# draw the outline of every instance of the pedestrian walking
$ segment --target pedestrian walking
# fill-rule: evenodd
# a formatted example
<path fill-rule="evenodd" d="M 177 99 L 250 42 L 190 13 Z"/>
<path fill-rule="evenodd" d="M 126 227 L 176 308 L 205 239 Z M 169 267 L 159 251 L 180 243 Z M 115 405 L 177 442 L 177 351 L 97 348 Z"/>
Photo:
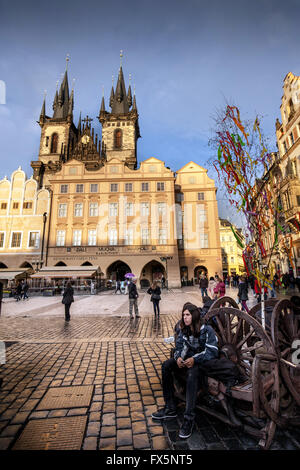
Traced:
<path fill-rule="evenodd" d="M 216 299 L 225 296 L 226 288 L 224 283 L 222 279 L 218 277 L 218 281 L 214 289 L 214 298 Z"/>
<path fill-rule="evenodd" d="M 166 286 L 165 284 L 166 280 L 164 276 L 162 276 L 161 281 L 161 285 L 163 290 Z"/>
<path fill-rule="evenodd" d="M 199 282 L 199 287 L 201 291 L 202 301 L 203 301 L 204 296 L 208 296 L 207 290 L 208 286 L 208 280 L 206 275 L 205 274 L 201 274 Z"/>
<path fill-rule="evenodd" d="M 217 283 L 215 279 L 211 276 L 209 281 L 208 283 L 208 287 L 209 297 L 212 299 L 214 296 L 214 288 L 216 287 Z M 204 302 L 204 297 L 203 300 Z"/>
<path fill-rule="evenodd" d="M 137 291 L 136 285 L 137 279 L 135 278 L 131 278 L 131 282 L 130 282 L 128 290 L 129 300 L 129 311 L 130 319 L 134 318 L 133 317 L 132 311 L 134 306 L 135 316 L 136 318 L 140 318 L 137 301 L 139 295 Z"/>
<path fill-rule="evenodd" d="M 147 293 L 151 295 L 151 299 L 150 297 L 151 302 L 153 302 L 154 313 L 155 317 L 159 317 L 160 311 L 159 307 L 159 303 L 161 299 L 161 291 L 160 286 L 158 281 L 155 281 L 152 285 L 148 290 Z"/>
<path fill-rule="evenodd" d="M 21 300 L 22 296 L 22 285 L 20 281 L 17 284 L 15 295 L 16 295 L 16 301 L 17 301 Z"/>
<path fill-rule="evenodd" d="M 92 296 L 95 292 L 95 285 L 93 281 L 92 280 L 90 286 L 91 292 Z"/>
<path fill-rule="evenodd" d="M 162 383 L 165 406 L 151 415 L 154 420 L 160 420 L 172 418 L 177 416 L 176 404 L 174 395 L 173 374 L 180 375 L 184 375 L 186 379 L 186 403 L 184 415 L 184 420 L 179 432 L 179 438 L 187 439 L 192 433 L 195 417 L 195 410 L 197 395 L 199 388 L 199 380 L 203 374 L 208 361 L 217 358 L 219 353 L 218 348 L 218 339 L 212 327 L 205 324 L 201 316 L 200 309 L 193 305 L 188 303 L 183 306 L 181 321 L 179 325 L 179 332 L 176 341 L 174 357 L 165 361 L 162 365 Z"/>
<path fill-rule="evenodd" d="M 27 282 L 27 280 L 25 280 L 22 285 L 23 300 L 28 299 L 29 299 L 27 292 L 28 292 L 29 286 Z"/>
<path fill-rule="evenodd" d="M 70 281 L 68 281 L 64 290 L 62 301 L 62 302 L 65 306 L 65 321 L 70 321 L 70 307 L 72 302 L 74 302 L 74 296 L 73 298 L 74 292 L 74 290 Z"/>
<path fill-rule="evenodd" d="M 115 295 L 119 290 L 121 295 L 122 294 L 121 289 L 121 284 L 120 280 L 117 280 L 116 282 L 116 286 Z"/>
<path fill-rule="evenodd" d="M 242 310 L 246 310 L 247 313 L 249 313 L 249 309 L 246 302 L 247 302 L 248 298 L 248 287 L 245 276 L 241 276 L 239 283 L 238 290 L 238 294 L 239 304 L 240 302 L 242 306 Z"/>

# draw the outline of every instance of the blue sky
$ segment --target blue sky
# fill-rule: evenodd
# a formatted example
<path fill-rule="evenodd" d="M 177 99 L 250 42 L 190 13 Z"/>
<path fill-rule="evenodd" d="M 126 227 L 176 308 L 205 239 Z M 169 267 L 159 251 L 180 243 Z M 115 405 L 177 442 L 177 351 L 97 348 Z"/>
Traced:
<path fill-rule="evenodd" d="M 300 76 L 299 39 L 300 4 L 298 0 L 221 1 L 183 0 L 148 1 L 140 0 L 114 1 L 109 4 L 100 0 L 39 2 L 30 0 L 23 2 L 0 0 L 1 41 L 0 78 L 6 85 L 6 105 L 0 104 L 0 150 L 1 162 L 0 177 L 9 176 L 20 165 L 31 176 L 30 160 L 37 160 L 39 146 L 40 128 L 36 122 L 39 117 L 44 93 L 47 89 L 46 106 L 47 115 L 52 115 L 52 104 L 57 83 L 65 69 L 65 56 L 70 53 L 69 72 L 70 85 L 75 77 L 75 95 L 74 120 L 77 125 L 80 110 L 92 117 L 96 132 L 100 133 L 100 125 L 96 118 L 99 110 L 103 85 L 107 109 L 113 74 L 116 80 L 120 61 L 119 54 L 123 50 L 123 70 L 127 87 L 130 72 L 135 86 L 142 138 L 138 142 L 138 156 L 139 162 L 152 156 L 163 160 L 174 172 L 191 160 L 205 167 L 213 151 L 207 145 L 213 126 L 212 115 L 227 101 L 239 107 L 243 118 L 252 118 L 257 113 L 264 115 L 262 126 L 265 135 L 270 138 L 270 151 L 275 150 L 275 119 L 280 116 L 279 108 L 281 101 L 283 80 L 288 71 Z M 221 217 L 233 215 L 234 211 L 225 204 L 219 191 Z M 208 176 L 217 177 L 210 168 Z"/>

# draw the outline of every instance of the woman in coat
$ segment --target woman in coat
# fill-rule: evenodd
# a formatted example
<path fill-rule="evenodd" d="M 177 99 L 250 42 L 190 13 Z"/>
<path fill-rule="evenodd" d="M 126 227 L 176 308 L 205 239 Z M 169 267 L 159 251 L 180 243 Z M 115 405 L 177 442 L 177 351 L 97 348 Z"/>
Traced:
<path fill-rule="evenodd" d="M 151 296 L 150 300 L 153 302 L 154 312 L 155 317 L 158 316 L 159 316 L 160 312 L 159 307 L 159 303 L 161 299 L 161 290 L 159 286 L 159 284 L 156 280 L 148 290 L 147 293 L 151 295 Z"/>
<path fill-rule="evenodd" d="M 70 307 L 72 302 L 74 302 L 74 296 L 73 298 L 74 292 L 70 281 L 68 281 L 65 289 L 63 295 L 62 303 L 65 305 L 65 321 L 70 321 Z"/>
<path fill-rule="evenodd" d="M 213 278 L 215 277 L 210 277 L 210 279 L 208 283 L 208 289 L 209 295 L 212 299 L 214 296 L 214 288 L 216 287 L 217 283 L 215 279 Z"/>
<path fill-rule="evenodd" d="M 245 276 L 242 276 L 240 280 L 239 286 L 238 289 L 238 299 L 242 306 L 242 310 L 246 310 L 247 313 L 249 313 L 249 309 L 246 302 L 248 299 L 248 284 L 247 284 Z"/>

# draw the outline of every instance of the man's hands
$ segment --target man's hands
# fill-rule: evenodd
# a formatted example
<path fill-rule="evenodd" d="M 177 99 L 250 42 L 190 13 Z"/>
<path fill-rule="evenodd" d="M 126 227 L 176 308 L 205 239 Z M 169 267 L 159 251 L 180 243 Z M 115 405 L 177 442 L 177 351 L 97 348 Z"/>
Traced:
<path fill-rule="evenodd" d="M 177 364 L 179 368 L 181 368 L 185 367 L 190 368 L 194 366 L 194 362 L 195 362 L 193 357 L 189 358 L 184 361 L 180 356 L 177 361 Z"/>

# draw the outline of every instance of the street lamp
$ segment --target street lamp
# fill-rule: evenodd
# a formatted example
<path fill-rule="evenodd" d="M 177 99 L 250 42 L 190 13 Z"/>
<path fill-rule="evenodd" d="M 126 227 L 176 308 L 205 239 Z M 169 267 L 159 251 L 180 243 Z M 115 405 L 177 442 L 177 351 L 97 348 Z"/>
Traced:
<path fill-rule="evenodd" d="M 160 257 L 161 262 L 162 261 L 165 261 L 166 263 L 166 285 L 168 291 L 168 276 L 167 261 L 172 259 L 174 257 L 170 256 L 165 256 L 167 257 Z"/>

